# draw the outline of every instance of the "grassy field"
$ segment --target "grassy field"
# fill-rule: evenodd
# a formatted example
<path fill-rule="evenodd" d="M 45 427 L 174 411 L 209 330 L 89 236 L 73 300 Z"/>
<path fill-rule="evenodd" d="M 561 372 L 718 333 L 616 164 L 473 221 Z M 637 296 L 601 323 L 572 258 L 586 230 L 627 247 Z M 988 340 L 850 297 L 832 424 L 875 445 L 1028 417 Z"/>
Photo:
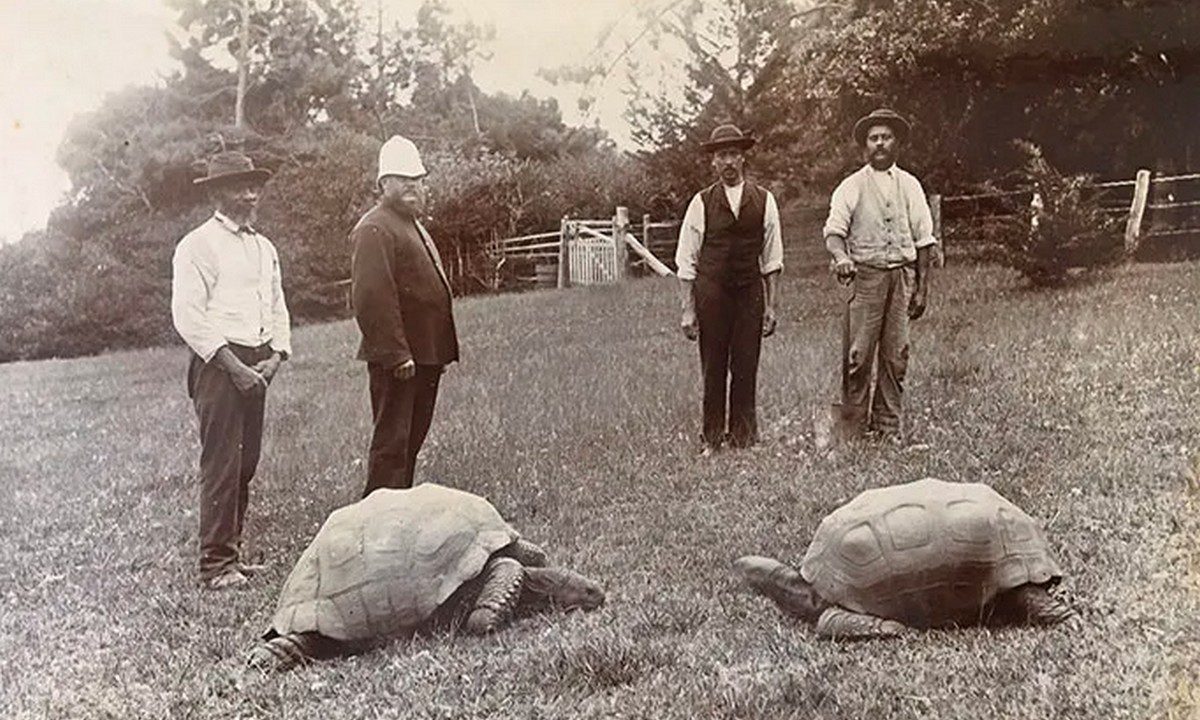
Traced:
<path fill-rule="evenodd" d="M 779 335 L 765 344 L 759 394 L 763 443 L 752 451 L 698 458 L 699 384 L 697 351 L 677 333 L 673 285 L 646 279 L 622 286 L 467 300 L 457 304 L 464 360 L 449 371 L 418 476 L 486 494 L 521 531 L 551 550 L 553 558 L 603 581 L 610 600 L 598 613 L 529 619 L 490 639 L 437 635 L 273 677 L 241 674 L 243 655 L 269 621 L 281 581 L 329 510 L 358 498 L 369 429 L 365 369 L 351 359 L 357 332 L 347 322 L 299 329 L 295 355 L 270 390 L 265 456 L 253 489 L 247 529 L 248 554 L 273 565 L 247 589 L 218 595 L 195 585 L 198 440 L 184 388 L 185 354 L 177 348 L 0 367 L 0 718 L 964 718 L 1197 718 L 1200 708 L 1200 263 L 1125 267 L 1099 283 L 1046 294 L 1023 290 L 1014 274 L 995 268 L 951 267 L 939 274 L 928 318 L 914 325 L 907 444 L 823 448 L 828 405 L 836 393 L 839 293 L 825 275 L 792 271 L 783 278 Z M 1082 613 L 1076 628 L 936 631 L 891 642 L 829 643 L 738 587 L 729 574 L 731 559 L 753 551 L 799 560 L 820 517 L 862 489 L 927 476 L 989 483 L 1043 521 L 1068 575 L 1061 591 Z"/>

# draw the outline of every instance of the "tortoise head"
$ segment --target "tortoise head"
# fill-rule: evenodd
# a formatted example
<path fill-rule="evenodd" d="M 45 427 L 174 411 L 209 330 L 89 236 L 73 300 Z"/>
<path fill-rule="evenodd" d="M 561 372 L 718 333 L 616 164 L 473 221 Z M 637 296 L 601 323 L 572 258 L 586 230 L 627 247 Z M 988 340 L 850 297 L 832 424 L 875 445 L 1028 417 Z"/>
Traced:
<path fill-rule="evenodd" d="M 526 567 L 524 590 L 531 595 L 531 599 L 537 604 L 545 603 L 559 609 L 568 610 L 578 609 L 593 610 L 603 605 L 605 601 L 605 593 L 598 584 L 578 573 L 568 569 L 559 567 Z"/>
<path fill-rule="evenodd" d="M 794 569 L 774 559 L 758 556 L 744 556 L 734 561 L 735 573 L 745 585 L 770 599 L 785 612 L 806 622 L 815 623 L 821 614 L 829 605 L 803 577 Z"/>

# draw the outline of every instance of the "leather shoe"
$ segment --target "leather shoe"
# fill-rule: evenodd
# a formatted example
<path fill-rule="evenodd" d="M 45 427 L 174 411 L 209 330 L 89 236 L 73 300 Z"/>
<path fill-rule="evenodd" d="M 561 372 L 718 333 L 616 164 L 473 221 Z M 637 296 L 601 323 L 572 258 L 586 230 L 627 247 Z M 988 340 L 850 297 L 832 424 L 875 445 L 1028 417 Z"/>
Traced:
<path fill-rule="evenodd" d="M 229 567 L 216 575 L 204 581 L 204 585 L 207 589 L 214 590 L 222 590 L 244 585 L 249 582 L 248 578 L 236 567 Z"/>
<path fill-rule="evenodd" d="M 238 561 L 236 568 L 238 570 L 244 575 L 248 577 L 252 577 L 267 570 L 269 566 L 264 563 L 251 563 Z"/>

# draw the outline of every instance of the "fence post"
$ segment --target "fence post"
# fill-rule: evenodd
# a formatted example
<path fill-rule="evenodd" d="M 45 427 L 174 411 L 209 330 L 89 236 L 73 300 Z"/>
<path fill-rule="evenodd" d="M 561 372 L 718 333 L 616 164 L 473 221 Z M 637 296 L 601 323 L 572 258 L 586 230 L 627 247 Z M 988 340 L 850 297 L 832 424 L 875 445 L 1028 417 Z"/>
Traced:
<path fill-rule="evenodd" d="M 557 288 L 563 288 L 569 287 L 570 283 L 569 252 L 569 223 L 566 215 L 564 215 L 560 222 L 560 238 L 558 260 L 558 271 Z"/>
<path fill-rule="evenodd" d="M 628 272 L 627 268 L 629 255 L 627 246 L 625 242 L 625 236 L 629 228 L 628 207 L 618 206 L 615 211 L 612 228 L 614 245 L 616 256 L 615 270 L 616 274 L 615 281 L 621 281 L 626 279 Z"/>
<path fill-rule="evenodd" d="M 1141 228 L 1150 188 L 1150 171 L 1146 169 L 1139 169 L 1136 174 L 1134 192 L 1124 236 L 1124 246 L 1126 257 L 1131 257 L 1136 251 L 1140 242 Z"/>
<path fill-rule="evenodd" d="M 650 245 L 651 231 L 650 233 L 651 216 L 648 212 L 643 215 L 642 232 L 642 236 L 643 246 L 648 250 L 650 249 Z"/>
<path fill-rule="evenodd" d="M 942 232 L 942 195 L 934 193 L 930 195 L 929 199 L 932 222 L 932 233 L 937 242 L 934 248 L 934 266 L 939 268 L 944 267 L 945 261 L 945 239 Z"/>

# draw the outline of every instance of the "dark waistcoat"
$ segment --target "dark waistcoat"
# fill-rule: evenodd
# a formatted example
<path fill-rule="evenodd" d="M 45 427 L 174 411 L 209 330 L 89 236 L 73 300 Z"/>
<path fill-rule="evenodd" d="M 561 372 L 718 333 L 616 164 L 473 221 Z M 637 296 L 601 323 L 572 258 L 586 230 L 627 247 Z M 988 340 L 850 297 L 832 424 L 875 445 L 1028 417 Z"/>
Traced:
<path fill-rule="evenodd" d="M 735 218 L 722 185 L 719 181 L 702 192 L 705 211 L 705 231 L 697 266 L 697 277 L 716 281 L 725 286 L 744 286 L 761 280 L 759 260 L 764 242 L 763 226 L 766 201 L 766 191 L 748 182 L 744 186 L 739 213 Z"/>

